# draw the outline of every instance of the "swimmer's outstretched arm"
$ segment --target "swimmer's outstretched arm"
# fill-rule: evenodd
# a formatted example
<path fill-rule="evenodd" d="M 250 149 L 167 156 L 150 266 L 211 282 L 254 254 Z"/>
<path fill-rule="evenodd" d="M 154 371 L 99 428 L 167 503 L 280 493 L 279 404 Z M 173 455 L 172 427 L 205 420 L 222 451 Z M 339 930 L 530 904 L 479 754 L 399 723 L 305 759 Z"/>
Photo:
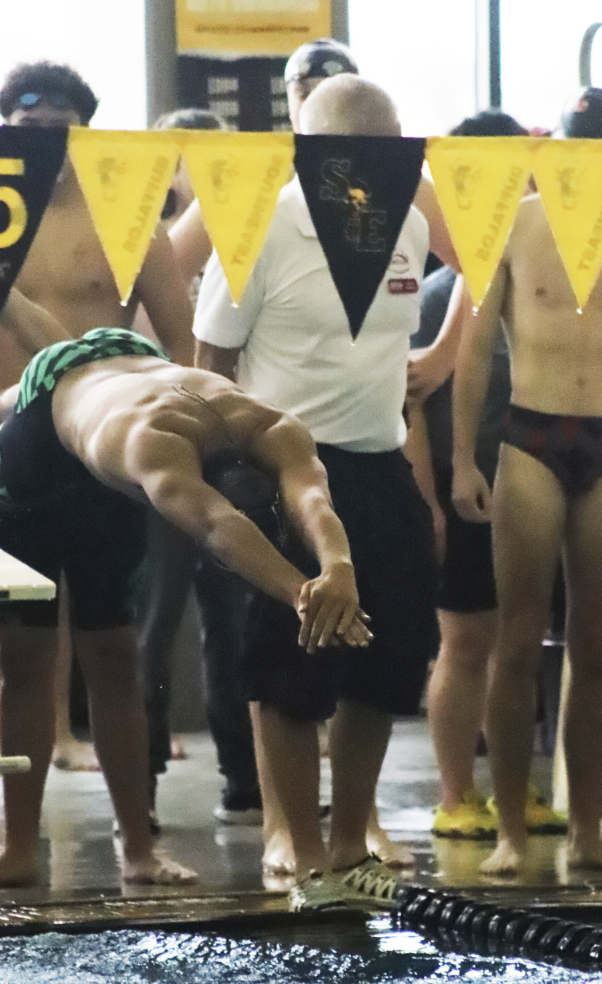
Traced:
<path fill-rule="evenodd" d="M 475 465 L 475 455 L 478 430 L 489 381 L 494 344 L 500 321 L 508 280 L 507 264 L 502 263 L 477 314 L 468 313 L 462 327 L 461 338 L 454 374 L 453 391 L 453 479 L 452 500 L 457 511 L 466 521 L 487 522 L 491 520 L 491 494 L 487 482 Z"/>
<path fill-rule="evenodd" d="M 301 643 L 311 652 L 315 650 L 318 640 L 338 634 L 340 618 L 333 624 L 332 609 L 337 606 L 331 597 L 336 587 L 349 604 L 353 604 L 352 626 L 345 631 L 344 639 L 351 644 L 366 645 L 370 635 L 363 625 L 356 625 L 357 591 L 349 603 L 349 572 L 345 573 L 326 593 L 329 604 L 326 612 L 321 608 L 306 615 L 305 605 L 313 604 L 314 589 L 305 587 L 306 578 L 284 558 L 253 523 L 203 480 L 196 446 L 180 435 L 146 426 L 132 429 L 125 440 L 123 468 L 129 480 L 142 488 L 155 508 L 171 522 L 190 535 L 224 566 L 240 575 L 261 590 L 296 609 L 306 630 Z M 116 473 L 113 451 L 105 454 L 97 442 L 89 462 L 95 473 L 110 484 Z M 345 591 L 340 590 L 340 582 L 345 582 Z M 355 578 L 351 575 L 352 585 L 355 589 Z"/>
<path fill-rule="evenodd" d="M 364 623 L 368 620 L 359 607 L 359 601 L 348 540 L 343 526 L 332 507 L 325 468 L 319 460 L 314 442 L 307 430 L 293 417 L 282 415 L 277 422 L 254 438 L 249 449 L 250 454 L 260 467 L 271 472 L 278 478 L 284 511 L 306 545 L 316 556 L 320 564 L 320 576 L 304 584 L 299 611 L 303 616 L 299 640 L 301 646 L 310 646 L 310 650 L 327 645 L 333 634 L 349 641 L 349 632 L 357 645 L 364 645 L 372 638 Z"/>

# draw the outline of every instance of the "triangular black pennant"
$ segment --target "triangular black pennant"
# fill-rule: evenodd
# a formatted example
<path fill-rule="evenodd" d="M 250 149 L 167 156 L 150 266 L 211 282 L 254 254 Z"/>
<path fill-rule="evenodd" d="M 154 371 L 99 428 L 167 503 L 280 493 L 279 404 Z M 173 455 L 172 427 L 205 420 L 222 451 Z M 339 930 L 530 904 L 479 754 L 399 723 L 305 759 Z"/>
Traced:
<path fill-rule="evenodd" d="M 58 128 L 0 126 L 0 308 L 2 307 L 24 261 L 37 230 L 65 156 L 68 129 Z"/>
<path fill-rule="evenodd" d="M 423 138 L 380 137 L 296 134 L 295 166 L 315 228 L 349 321 L 352 337 L 356 338 L 385 272 L 419 183 L 426 142 Z"/>

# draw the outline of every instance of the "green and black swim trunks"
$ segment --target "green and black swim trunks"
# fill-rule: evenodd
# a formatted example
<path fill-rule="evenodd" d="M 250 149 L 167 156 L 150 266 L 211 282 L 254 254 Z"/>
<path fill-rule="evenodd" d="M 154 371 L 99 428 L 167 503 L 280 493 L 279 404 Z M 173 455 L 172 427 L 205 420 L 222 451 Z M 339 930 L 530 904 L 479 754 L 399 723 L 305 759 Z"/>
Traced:
<path fill-rule="evenodd" d="M 64 570 L 70 590 L 72 622 L 79 629 L 105 629 L 129 624 L 132 620 L 134 600 L 146 542 L 146 507 L 103 485 L 58 440 L 52 418 L 52 393 L 65 372 L 88 363 L 120 356 L 150 356 L 169 361 L 161 349 L 147 338 L 119 328 L 96 328 L 79 339 L 57 343 L 37 353 L 21 377 L 17 404 L 0 430 L 0 547 L 56 582 Z M 57 625 L 57 602 L 10 602 L 0 606 L 0 619 L 18 617 L 21 624 L 44 627 Z"/>
<path fill-rule="evenodd" d="M 52 392 L 60 379 L 68 370 L 92 362 L 120 356 L 151 356 L 170 361 L 161 348 L 148 339 L 134 332 L 116 328 L 98 328 L 90 330 L 81 338 L 56 343 L 42 350 L 34 357 L 26 368 L 21 378 L 15 412 L 19 413 L 42 392 Z"/>

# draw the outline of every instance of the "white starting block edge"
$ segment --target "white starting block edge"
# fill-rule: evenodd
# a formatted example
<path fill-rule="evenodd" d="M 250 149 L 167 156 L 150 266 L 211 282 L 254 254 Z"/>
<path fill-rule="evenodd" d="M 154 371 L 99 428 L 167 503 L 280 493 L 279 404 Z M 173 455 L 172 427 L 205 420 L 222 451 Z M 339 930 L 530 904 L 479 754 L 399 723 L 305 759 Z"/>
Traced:
<path fill-rule="evenodd" d="M 28 600 L 52 600 L 56 595 L 56 584 L 5 552 L 0 549 L 0 602 Z"/>
<path fill-rule="evenodd" d="M 29 772 L 31 768 L 31 760 L 26 756 L 0 756 L 0 775 Z"/>

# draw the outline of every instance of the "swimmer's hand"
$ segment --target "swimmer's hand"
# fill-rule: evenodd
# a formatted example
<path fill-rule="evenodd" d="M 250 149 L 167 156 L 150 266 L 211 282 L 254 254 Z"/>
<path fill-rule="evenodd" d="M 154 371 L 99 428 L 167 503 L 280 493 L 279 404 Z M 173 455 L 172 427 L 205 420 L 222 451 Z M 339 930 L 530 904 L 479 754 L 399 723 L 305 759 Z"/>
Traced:
<path fill-rule="evenodd" d="M 460 516 L 465 520 L 471 522 L 491 522 L 492 504 L 492 495 L 486 480 L 474 463 L 469 464 L 454 465 L 452 496 L 453 505 Z"/>
<path fill-rule="evenodd" d="M 298 642 L 309 654 L 313 654 L 320 648 L 343 642 L 351 646 L 367 646 L 373 637 L 366 623 L 370 620 L 359 607 L 359 600 L 353 568 L 351 562 L 339 562 L 324 570 L 319 577 L 304 583 L 300 593 L 297 609 L 301 624 Z"/>

